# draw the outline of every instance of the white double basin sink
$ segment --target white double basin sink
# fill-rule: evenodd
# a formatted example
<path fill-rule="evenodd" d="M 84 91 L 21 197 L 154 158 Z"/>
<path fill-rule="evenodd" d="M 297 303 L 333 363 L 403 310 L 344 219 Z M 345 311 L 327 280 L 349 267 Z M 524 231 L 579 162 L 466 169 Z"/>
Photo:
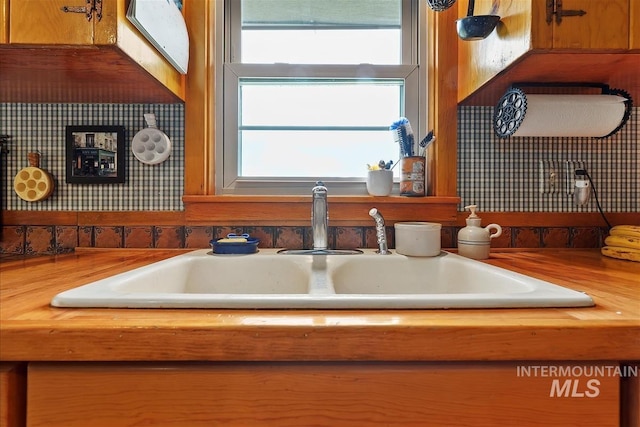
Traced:
<path fill-rule="evenodd" d="M 370 249 L 358 255 L 279 255 L 275 249 L 261 249 L 258 253 L 249 255 L 216 255 L 205 249 L 183 254 L 63 292 L 54 297 L 51 304 L 57 307 L 166 308 L 273 309 L 435 309 L 458 308 L 582 307 L 595 305 L 591 298 L 583 293 L 444 251 L 437 257 L 409 257 L 397 254 L 381 255 Z"/>

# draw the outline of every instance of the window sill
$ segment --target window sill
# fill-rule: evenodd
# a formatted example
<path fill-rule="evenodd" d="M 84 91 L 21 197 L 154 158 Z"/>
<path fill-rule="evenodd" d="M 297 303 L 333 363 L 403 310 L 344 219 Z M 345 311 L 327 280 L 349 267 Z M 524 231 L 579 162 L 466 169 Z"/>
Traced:
<path fill-rule="evenodd" d="M 226 195 L 222 196 L 188 195 L 183 197 L 185 208 L 185 219 L 189 225 L 306 225 L 310 224 L 311 206 L 311 196 L 248 196 Z M 331 226 L 347 226 L 370 225 L 372 220 L 368 213 L 371 207 L 378 207 L 388 225 L 400 221 L 428 221 L 446 224 L 455 224 L 460 197 L 437 197 L 433 196 L 412 198 L 399 196 L 378 197 L 368 196 L 329 196 L 329 220 Z"/>

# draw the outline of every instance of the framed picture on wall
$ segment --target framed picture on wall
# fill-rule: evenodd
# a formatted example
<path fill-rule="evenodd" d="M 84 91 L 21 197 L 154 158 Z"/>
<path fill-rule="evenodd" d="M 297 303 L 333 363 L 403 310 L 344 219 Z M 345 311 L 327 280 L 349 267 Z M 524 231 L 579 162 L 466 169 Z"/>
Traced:
<path fill-rule="evenodd" d="M 121 126 L 66 126 L 66 183 L 73 183 L 104 184 L 125 182 L 125 138 L 125 128 Z"/>

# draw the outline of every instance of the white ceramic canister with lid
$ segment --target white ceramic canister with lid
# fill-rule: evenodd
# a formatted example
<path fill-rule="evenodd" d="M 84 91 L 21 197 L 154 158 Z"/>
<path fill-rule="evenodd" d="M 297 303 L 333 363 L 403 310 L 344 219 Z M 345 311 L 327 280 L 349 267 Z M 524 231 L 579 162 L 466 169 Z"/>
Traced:
<path fill-rule="evenodd" d="M 430 257 L 439 255 L 441 250 L 441 224 L 428 222 L 399 222 L 394 224 L 395 234 L 395 239 L 396 253 L 409 256 L 417 256 Z"/>

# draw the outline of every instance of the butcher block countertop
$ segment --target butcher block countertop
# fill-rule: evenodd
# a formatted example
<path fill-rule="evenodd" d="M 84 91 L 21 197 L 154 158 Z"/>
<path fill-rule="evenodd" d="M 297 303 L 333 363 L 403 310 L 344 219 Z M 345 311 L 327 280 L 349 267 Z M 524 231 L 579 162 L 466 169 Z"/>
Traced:
<path fill-rule="evenodd" d="M 188 250 L 134 249 L 81 249 L 72 254 L 4 259 L 0 261 L 0 360 L 5 361 L 505 361 L 528 360 L 605 360 L 628 361 L 640 360 L 640 263 L 602 257 L 597 249 L 550 249 L 493 251 L 488 263 L 588 293 L 597 305 L 587 308 L 428 310 L 247 310 L 189 309 L 106 309 L 56 308 L 48 305 L 53 296 L 62 291 L 182 253 Z"/>

